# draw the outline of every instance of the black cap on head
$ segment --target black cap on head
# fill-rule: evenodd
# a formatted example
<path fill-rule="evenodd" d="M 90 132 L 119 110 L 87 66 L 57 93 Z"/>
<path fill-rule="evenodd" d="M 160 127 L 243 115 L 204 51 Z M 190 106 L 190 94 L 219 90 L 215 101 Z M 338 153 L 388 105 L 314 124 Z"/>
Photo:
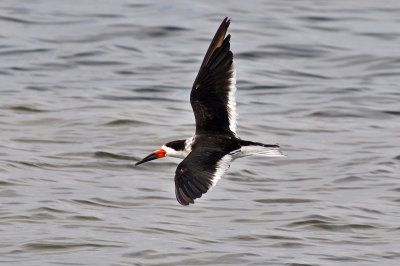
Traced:
<path fill-rule="evenodd" d="M 174 140 L 176 141 L 172 141 L 165 144 L 165 146 L 166 146 L 175 150 L 176 151 L 183 151 L 185 148 L 185 141 L 187 140 Z"/>

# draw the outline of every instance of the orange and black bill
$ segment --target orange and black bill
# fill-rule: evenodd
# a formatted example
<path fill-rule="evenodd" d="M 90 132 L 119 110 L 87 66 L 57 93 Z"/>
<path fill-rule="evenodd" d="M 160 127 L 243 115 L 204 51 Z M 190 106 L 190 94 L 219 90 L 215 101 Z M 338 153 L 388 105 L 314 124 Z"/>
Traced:
<path fill-rule="evenodd" d="M 159 149 L 141 160 L 134 165 L 136 166 L 146 162 L 157 159 L 165 157 L 166 153 L 167 152 L 163 149 Z"/>

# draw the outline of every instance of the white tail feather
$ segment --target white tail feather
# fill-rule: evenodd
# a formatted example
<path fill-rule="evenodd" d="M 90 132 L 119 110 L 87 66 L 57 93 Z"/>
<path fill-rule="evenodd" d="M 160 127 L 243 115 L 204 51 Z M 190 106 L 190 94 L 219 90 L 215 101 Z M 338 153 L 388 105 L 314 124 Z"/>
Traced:
<path fill-rule="evenodd" d="M 240 153 L 239 157 L 243 156 L 254 155 L 270 157 L 283 157 L 287 156 L 285 155 L 281 152 L 279 147 L 267 147 L 255 145 L 248 145 L 250 146 L 245 146 L 241 147 Z"/>

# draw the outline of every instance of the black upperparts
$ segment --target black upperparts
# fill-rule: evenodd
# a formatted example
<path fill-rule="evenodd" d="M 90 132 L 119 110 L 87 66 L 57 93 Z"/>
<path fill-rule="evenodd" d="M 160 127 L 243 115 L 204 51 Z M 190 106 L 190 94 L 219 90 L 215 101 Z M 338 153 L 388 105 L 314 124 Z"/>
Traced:
<path fill-rule="evenodd" d="M 190 99 L 196 122 L 196 134 L 212 133 L 234 135 L 235 133 L 235 125 L 234 94 L 236 90 L 234 76 L 233 55 L 230 49 L 230 35 L 225 36 L 230 20 L 226 18 L 222 23 L 215 36 L 208 50 L 192 88 Z"/>

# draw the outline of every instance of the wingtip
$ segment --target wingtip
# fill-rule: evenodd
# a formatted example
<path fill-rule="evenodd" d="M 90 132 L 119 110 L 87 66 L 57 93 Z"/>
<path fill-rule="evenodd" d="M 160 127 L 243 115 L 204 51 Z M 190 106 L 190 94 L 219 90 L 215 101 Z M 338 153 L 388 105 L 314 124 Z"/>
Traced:
<path fill-rule="evenodd" d="M 181 188 L 177 188 L 175 192 L 176 192 L 176 198 L 179 203 L 184 206 L 188 206 L 190 204 L 194 204 L 194 200 L 189 197 L 183 192 Z"/>
<path fill-rule="evenodd" d="M 225 19 L 223 21 L 224 24 L 226 24 L 226 28 L 228 28 L 230 26 L 231 18 L 229 17 L 225 17 Z"/>

